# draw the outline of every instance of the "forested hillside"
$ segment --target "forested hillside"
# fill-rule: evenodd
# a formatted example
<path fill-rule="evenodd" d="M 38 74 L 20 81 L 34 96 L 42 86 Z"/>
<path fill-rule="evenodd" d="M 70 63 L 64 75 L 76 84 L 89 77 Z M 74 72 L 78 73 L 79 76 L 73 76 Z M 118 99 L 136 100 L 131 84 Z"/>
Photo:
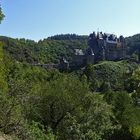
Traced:
<path fill-rule="evenodd" d="M 140 89 L 139 85 L 140 79 L 140 65 L 133 59 L 124 60 L 116 62 L 110 61 L 106 61 L 93 65 L 87 65 L 85 68 L 70 72 L 60 72 L 56 69 L 46 69 L 31 65 L 33 63 L 58 63 L 61 55 L 65 55 L 70 61 L 73 54 L 74 48 L 80 48 L 84 50 L 87 46 L 87 36 L 65 35 L 57 35 L 38 42 L 22 39 L 14 39 L 6 37 L 0 37 L 0 83 L 0 129 L 1 135 L 9 135 L 11 139 L 28 140 L 106 140 L 140 140 L 140 97 L 139 93 Z M 139 35 L 127 38 L 127 42 L 129 47 L 128 51 L 135 47 L 139 41 Z"/>
<path fill-rule="evenodd" d="M 74 49 L 76 48 L 80 48 L 84 50 L 87 48 L 87 36 L 80 36 L 72 34 L 73 35 L 67 34 L 69 35 L 58 35 L 51 37 L 50 37 L 47 39 L 41 40 L 37 42 L 30 40 L 20 39 L 16 39 L 5 37 L 0 37 L 0 42 L 1 40 L 4 44 L 4 50 L 11 56 L 18 61 L 22 62 L 33 63 L 59 63 L 60 58 L 63 56 L 67 58 L 70 62 L 72 61 L 72 57 L 74 54 Z"/>
<path fill-rule="evenodd" d="M 46 39 L 36 42 L 32 40 L 22 39 L 15 39 L 7 37 L 1 36 L 0 39 L 3 43 L 3 47 L 6 52 L 7 53 L 13 58 L 18 61 L 22 62 L 33 63 L 42 63 L 40 64 L 49 63 L 59 63 L 60 58 L 63 56 L 64 56 L 71 64 L 74 53 L 74 49 L 78 48 L 84 50 L 88 48 L 88 36 L 81 36 L 73 34 L 67 34 L 63 35 L 58 35 L 50 37 L 49 37 Z M 140 35 L 138 34 L 131 37 L 127 37 L 126 39 L 127 51 L 127 55 L 130 57 L 134 57 L 135 55 L 135 60 L 140 53 L 139 49 L 140 43 Z"/>
<path fill-rule="evenodd" d="M 128 53 L 129 55 L 134 57 L 135 55 L 135 58 L 138 57 L 140 61 L 140 34 L 136 34 L 136 35 L 129 37 L 126 38 L 126 44 L 128 48 Z"/>
<path fill-rule="evenodd" d="M 59 64 L 60 58 L 64 57 L 69 61 L 70 65 L 73 61 L 74 50 L 78 48 L 84 51 L 88 48 L 88 35 L 62 34 L 46 38 L 37 42 L 32 40 L 24 39 L 16 39 L 4 36 L 0 36 L 0 140 L 81 140 L 140 140 L 140 34 L 125 38 L 122 42 L 120 40 L 121 45 L 116 44 L 116 46 L 123 46 L 123 43 L 126 43 L 127 49 L 127 57 L 121 57 L 121 59 L 112 59 L 116 61 L 99 61 L 95 64 L 90 64 L 88 63 L 82 67 L 75 66 L 78 68 L 62 70 L 52 67 L 48 68 L 42 67 L 42 64 Z M 118 1 L 113 5 L 114 11 L 108 14 L 114 13 L 113 14 L 117 20 L 117 13 L 115 13 L 115 5 L 119 4 L 119 9 L 121 13 L 121 7 Z M 42 21 L 38 4 L 37 6 L 38 10 L 35 14 L 36 19 Z M 95 14 L 91 14 L 96 16 L 96 8 L 97 10 L 97 16 L 100 17 L 100 12 L 98 7 L 92 8 Z M 68 5 L 71 11 L 67 16 L 67 7 L 65 7 L 66 16 L 70 18 L 72 11 L 71 5 Z M 0 24 L 4 17 L 0 4 Z M 105 12 L 105 3 L 98 3 L 104 12 Z M 56 1 L 52 6 L 56 16 L 56 10 L 59 5 L 55 5 Z M 85 12 L 87 6 L 83 5 L 85 8 L 82 17 L 89 15 L 91 19 L 88 9 L 88 15 Z M 24 14 L 21 10 L 19 15 L 25 20 Z M 114 35 L 115 39 L 111 34 L 111 42 L 118 39 Z M 25 2 L 30 8 L 32 12 L 34 10 L 30 4 Z M 53 18 L 55 17 L 50 14 L 54 12 L 46 12 Z M 72 3 L 77 11 L 76 4 L 73 1 Z M 41 7 L 43 11 L 42 15 L 46 10 Z M 50 8 L 51 3 L 47 2 Z M 100 43 L 95 41 L 95 45 Z M 23 26 L 20 22 L 20 28 Z M 107 37 L 102 43 L 107 40 Z M 27 7 L 27 14 L 29 9 Z M 43 15 L 43 22 L 45 19 Z M 41 25 L 37 23 L 40 28 Z M 88 24 L 88 18 L 86 18 Z M 103 50 L 103 47 L 99 47 Z M 92 56 L 96 57 L 91 53 Z M 107 15 L 104 13 L 102 15 Z"/>

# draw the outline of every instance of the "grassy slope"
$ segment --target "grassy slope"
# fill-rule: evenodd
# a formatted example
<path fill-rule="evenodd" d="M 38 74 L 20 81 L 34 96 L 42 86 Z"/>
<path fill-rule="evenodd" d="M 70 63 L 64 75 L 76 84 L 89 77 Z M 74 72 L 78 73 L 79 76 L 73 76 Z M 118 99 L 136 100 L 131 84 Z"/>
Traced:
<path fill-rule="evenodd" d="M 91 68 L 94 72 L 93 71 L 94 76 L 93 76 L 94 78 L 92 82 L 96 82 L 94 80 L 96 79 L 98 81 L 99 85 L 100 88 L 104 83 L 109 83 L 112 89 L 117 90 L 122 90 L 120 89 L 124 88 L 124 84 L 126 79 L 130 76 L 133 70 L 137 67 L 138 67 L 138 64 L 134 63 L 136 62 L 124 61 L 120 61 L 116 62 L 110 61 L 106 61 L 102 62 L 98 64 L 92 66 Z"/>

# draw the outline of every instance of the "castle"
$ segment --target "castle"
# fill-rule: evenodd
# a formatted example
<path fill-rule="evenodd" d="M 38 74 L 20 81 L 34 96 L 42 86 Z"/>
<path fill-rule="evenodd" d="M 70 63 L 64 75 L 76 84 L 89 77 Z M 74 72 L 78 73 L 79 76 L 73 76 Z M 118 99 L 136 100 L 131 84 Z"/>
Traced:
<path fill-rule="evenodd" d="M 99 32 L 96 34 L 94 31 L 93 33 L 89 35 L 88 44 L 89 47 L 87 48 L 85 52 L 84 52 L 80 49 L 75 49 L 75 53 L 74 60 L 76 65 L 80 66 L 91 63 L 92 64 L 100 62 L 98 61 L 109 60 L 107 61 L 113 60 L 111 61 L 117 60 L 121 60 L 126 58 L 126 51 L 127 49 L 125 44 L 125 40 L 123 36 L 120 36 L 118 39 L 116 35 L 112 34 L 110 34 Z"/>
<path fill-rule="evenodd" d="M 105 60 L 109 61 L 122 60 L 126 58 L 127 57 L 126 54 L 127 50 L 124 37 L 122 36 L 121 35 L 118 39 L 116 35 L 99 32 L 96 34 L 94 31 L 93 33 L 89 35 L 88 41 L 88 45 L 89 47 L 84 51 L 81 49 L 75 49 L 75 53 L 73 57 L 73 63 L 69 63 L 63 56 L 60 60 L 60 63 L 58 64 L 46 64 L 42 65 L 40 64 L 36 64 L 37 66 L 41 66 L 47 68 L 57 68 L 61 70 L 73 69 L 81 67 L 83 67 L 88 64 L 94 64 Z"/>

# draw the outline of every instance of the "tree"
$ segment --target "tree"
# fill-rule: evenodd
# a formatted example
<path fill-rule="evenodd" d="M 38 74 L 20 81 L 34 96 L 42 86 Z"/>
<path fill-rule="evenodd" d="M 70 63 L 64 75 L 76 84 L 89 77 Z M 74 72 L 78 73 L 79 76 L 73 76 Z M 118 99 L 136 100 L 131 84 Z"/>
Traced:
<path fill-rule="evenodd" d="M 44 126 L 37 122 L 32 121 L 32 122 L 28 127 L 29 135 L 29 139 L 32 140 L 57 140 L 56 136 L 52 133 L 51 129 L 49 128 L 47 132 L 45 131 Z"/>
<path fill-rule="evenodd" d="M 21 107 L 17 99 L 11 96 L 10 96 L 7 94 L 0 93 L 0 131 L 4 132 L 6 134 L 13 134 L 17 132 L 18 132 L 20 125 L 23 119 L 22 115 L 21 111 L 22 113 Z"/>
<path fill-rule="evenodd" d="M 135 105 L 140 105 L 140 67 L 138 67 L 132 74 L 132 75 L 129 79 L 129 81 L 128 86 L 129 84 L 128 88 L 130 89 L 132 93 L 132 97 Z"/>
<path fill-rule="evenodd" d="M 103 99 L 101 95 L 90 93 L 92 94 L 87 95 L 85 98 L 83 106 L 84 108 L 84 112 L 85 112 L 82 119 L 80 119 L 84 121 L 81 121 L 82 129 L 86 139 L 91 139 L 95 138 L 93 139 L 97 140 L 103 139 L 107 139 L 111 136 L 110 135 L 114 133 L 114 129 L 115 130 L 119 129 L 119 125 L 115 124 L 115 118 L 111 110 L 112 107 L 106 103 Z"/>
<path fill-rule="evenodd" d="M 0 9 L 0 24 L 3 19 L 4 17 L 4 15 L 2 11 L 1 6 Z"/>
<path fill-rule="evenodd" d="M 41 120 L 42 120 L 45 126 L 51 126 L 51 128 L 55 131 L 59 128 L 67 115 L 67 113 L 69 113 L 71 114 L 78 110 L 80 106 L 82 101 L 83 101 L 85 95 L 88 91 L 88 90 L 87 86 L 82 84 L 78 79 L 76 76 L 70 76 L 72 75 L 64 76 L 66 75 L 62 75 L 59 78 L 53 81 L 52 81 L 47 85 L 46 86 L 46 90 L 43 91 L 45 92 L 41 101 L 42 107 L 41 116 L 42 116 Z"/>
<path fill-rule="evenodd" d="M 87 81 L 88 79 L 89 86 L 92 91 L 97 91 L 98 90 L 100 85 L 98 80 L 97 79 L 96 70 L 95 72 L 94 65 L 90 64 L 88 65 L 87 66 L 85 70 L 85 74 L 87 77 Z"/>
<path fill-rule="evenodd" d="M 139 132 L 138 132 L 140 125 L 139 127 L 140 121 L 140 110 L 139 108 L 134 106 L 131 96 L 127 93 L 123 92 L 124 93 L 115 93 L 115 92 L 111 94 L 112 102 L 110 98 L 110 102 L 112 104 L 113 108 L 114 115 L 116 116 L 116 121 L 121 124 L 121 129 L 118 131 L 113 135 L 112 134 L 112 139 L 118 140 L 116 139 L 123 140 L 133 140 L 133 136 L 135 140 L 136 139 L 140 138 Z"/>

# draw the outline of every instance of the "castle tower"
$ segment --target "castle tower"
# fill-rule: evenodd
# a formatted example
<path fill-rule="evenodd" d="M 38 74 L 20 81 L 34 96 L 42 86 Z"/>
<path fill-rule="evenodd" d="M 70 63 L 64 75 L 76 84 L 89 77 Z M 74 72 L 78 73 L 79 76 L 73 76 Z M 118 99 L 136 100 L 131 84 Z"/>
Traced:
<path fill-rule="evenodd" d="M 126 56 L 126 49 L 125 40 L 123 36 L 120 36 L 120 38 L 117 38 L 117 36 L 113 34 L 108 34 L 104 33 L 104 35 L 102 32 L 98 32 L 96 36 L 95 33 L 91 34 L 89 37 L 89 42 L 88 42 L 90 49 L 91 47 L 94 53 L 94 61 L 95 63 L 103 60 L 117 60 L 124 59 Z"/>

